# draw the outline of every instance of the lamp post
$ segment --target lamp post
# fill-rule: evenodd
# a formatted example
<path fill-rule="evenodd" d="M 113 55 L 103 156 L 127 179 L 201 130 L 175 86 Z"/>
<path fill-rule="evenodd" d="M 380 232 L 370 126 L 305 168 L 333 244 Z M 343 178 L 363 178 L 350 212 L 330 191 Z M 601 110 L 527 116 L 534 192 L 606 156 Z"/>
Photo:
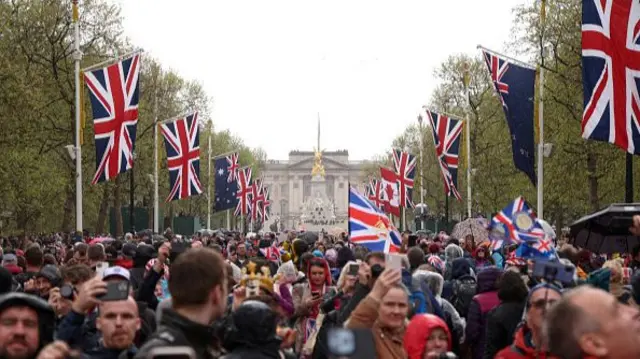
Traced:
<path fill-rule="evenodd" d="M 419 124 L 420 138 L 420 152 L 419 150 L 420 158 L 420 203 L 424 205 L 424 191 L 423 162 L 423 119 L 420 113 L 417 118 Z M 420 229 L 424 230 L 425 228 L 424 216 L 422 212 L 423 207 L 421 207 L 421 211 L 420 215 L 421 219 L 420 224 Z"/>
<path fill-rule="evenodd" d="M 135 182 L 134 175 L 134 166 L 132 166 L 130 173 L 130 214 L 129 212 L 130 218 L 129 217 L 130 223 L 130 229 L 133 236 L 135 233 L 135 220 L 134 193 L 134 186 Z M 133 162 L 135 165 L 136 155 L 133 151 L 132 156 L 134 161 Z"/>

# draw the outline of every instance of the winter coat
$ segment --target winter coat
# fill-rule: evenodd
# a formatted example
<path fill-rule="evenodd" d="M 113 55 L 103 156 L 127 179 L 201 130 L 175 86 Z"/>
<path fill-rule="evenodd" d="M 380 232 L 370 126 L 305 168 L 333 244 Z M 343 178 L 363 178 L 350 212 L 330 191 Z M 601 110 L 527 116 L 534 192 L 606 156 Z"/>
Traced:
<path fill-rule="evenodd" d="M 185 346 L 193 348 L 198 359 L 213 359 L 219 357 L 219 352 L 210 345 L 216 340 L 212 326 L 206 326 L 192 321 L 182 316 L 171 308 L 164 309 L 161 321 L 156 332 L 152 334 L 145 344 L 139 350 L 135 358 L 140 359 L 145 359 L 153 348 L 170 346 L 168 347 Z"/>
<path fill-rule="evenodd" d="M 425 314 L 427 315 L 417 315 L 412 318 L 408 325 L 404 338 L 404 347 L 408 357 L 408 359 L 422 359 L 424 356 L 428 339 L 432 332 L 436 329 L 443 329 L 448 339 L 448 351 L 452 350 L 452 339 L 448 328 L 444 321 L 433 315 Z"/>
<path fill-rule="evenodd" d="M 497 352 L 513 343 L 514 335 L 517 329 L 518 325 L 521 321 L 525 306 L 525 302 L 504 302 L 489 312 L 486 327 L 486 344 L 484 352 L 484 359 L 493 359 Z"/>
<path fill-rule="evenodd" d="M 407 359 L 403 346 L 403 339 L 405 332 L 405 327 L 393 331 L 387 328 L 382 327 L 377 320 L 380 303 L 368 295 L 365 299 L 363 299 L 352 313 L 350 318 L 345 326 L 349 329 L 354 329 L 358 328 L 363 329 L 371 329 L 374 339 L 376 349 L 377 357 L 387 359 Z"/>
<path fill-rule="evenodd" d="M 471 261 L 467 259 L 463 258 L 457 258 L 452 261 L 451 266 L 451 275 L 449 280 L 448 278 L 443 287 L 442 297 L 451 302 L 453 294 L 453 281 L 462 277 L 466 276 L 473 275 L 474 272 L 472 268 Z M 447 278 L 445 274 L 445 279 Z"/>
<path fill-rule="evenodd" d="M 532 344 L 530 331 L 526 325 L 522 325 L 516 332 L 513 343 L 499 352 L 495 357 L 497 359 L 550 359 L 557 358 L 547 353 L 539 353 Z"/>
<path fill-rule="evenodd" d="M 129 349 L 125 350 L 115 349 L 108 349 L 100 345 L 100 346 L 91 350 L 85 352 L 81 355 L 81 359 L 129 359 L 134 358 L 137 351 L 136 347 L 132 345 Z"/>
<path fill-rule="evenodd" d="M 495 267 L 488 267 L 479 273 L 477 279 L 477 293 L 471 302 L 467 316 L 466 337 L 466 341 L 472 350 L 472 359 L 482 359 L 484 353 L 485 343 L 486 327 L 488 312 L 498 306 L 500 302 L 497 293 L 497 281 L 503 271 Z"/>

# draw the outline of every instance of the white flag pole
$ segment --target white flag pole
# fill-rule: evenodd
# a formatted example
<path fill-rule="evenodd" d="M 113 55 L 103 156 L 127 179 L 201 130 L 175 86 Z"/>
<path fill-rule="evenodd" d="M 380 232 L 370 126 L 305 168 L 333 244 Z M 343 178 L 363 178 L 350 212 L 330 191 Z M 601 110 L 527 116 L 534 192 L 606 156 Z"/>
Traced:
<path fill-rule="evenodd" d="M 76 231 L 83 232 L 83 200 L 82 177 L 82 168 L 81 135 L 81 95 L 80 72 L 80 64 L 82 57 L 82 53 L 80 50 L 79 17 L 78 0 L 73 0 L 74 41 L 74 47 L 73 57 L 75 64 L 75 140 L 75 164 L 76 176 L 75 180 L 76 192 Z"/>
<path fill-rule="evenodd" d="M 546 14 L 546 0 L 542 0 L 540 7 L 540 48 L 541 62 L 539 68 L 539 90 L 538 109 L 539 133 L 537 173 L 537 212 L 538 218 L 543 219 L 544 213 L 544 129 L 543 110 L 544 80 L 544 29 Z"/>

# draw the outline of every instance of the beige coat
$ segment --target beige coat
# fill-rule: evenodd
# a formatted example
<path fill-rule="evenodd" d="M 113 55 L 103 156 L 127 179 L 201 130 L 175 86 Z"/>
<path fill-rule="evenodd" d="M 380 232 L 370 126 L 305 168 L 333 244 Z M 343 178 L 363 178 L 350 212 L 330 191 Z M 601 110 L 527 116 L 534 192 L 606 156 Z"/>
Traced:
<path fill-rule="evenodd" d="M 350 329 L 363 328 L 371 328 L 375 343 L 376 349 L 377 357 L 381 359 L 407 359 L 404 349 L 403 344 L 403 339 L 406 327 L 404 326 L 399 330 L 392 331 L 388 329 L 381 327 L 377 320 L 379 308 L 379 302 L 369 296 L 362 300 L 351 314 L 348 321 L 345 326 Z"/>

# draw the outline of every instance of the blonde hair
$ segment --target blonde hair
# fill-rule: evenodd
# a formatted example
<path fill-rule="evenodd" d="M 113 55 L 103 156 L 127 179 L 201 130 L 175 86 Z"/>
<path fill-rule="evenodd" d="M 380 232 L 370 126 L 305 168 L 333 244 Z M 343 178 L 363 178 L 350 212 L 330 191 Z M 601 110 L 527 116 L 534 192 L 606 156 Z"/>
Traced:
<path fill-rule="evenodd" d="M 613 283 L 622 283 L 623 277 L 623 267 L 620 261 L 614 260 L 608 260 L 603 264 L 603 268 L 609 268 L 611 271 L 611 277 L 610 282 Z"/>
<path fill-rule="evenodd" d="M 340 275 L 337 282 L 337 288 L 341 290 L 346 280 L 346 276 L 348 272 L 350 265 L 355 264 L 359 264 L 355 261 L 350 261 L 345 264 L 340 273 Z"/>

